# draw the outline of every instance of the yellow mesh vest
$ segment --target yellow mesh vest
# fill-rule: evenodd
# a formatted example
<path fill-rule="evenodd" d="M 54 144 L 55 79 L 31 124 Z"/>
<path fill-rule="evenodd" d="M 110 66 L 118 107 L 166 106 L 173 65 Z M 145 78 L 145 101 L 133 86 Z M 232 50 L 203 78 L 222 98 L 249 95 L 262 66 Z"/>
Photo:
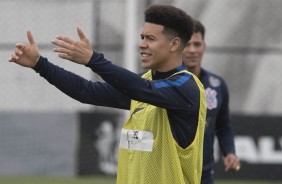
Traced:
<path fill-rule="evenodd" d="M 200 103 L 199 120 L 197 130 L 194 141 L 186 148 L 184 149 L 179 146 L 172 135 L 166 109 L 161 108 L 145 103 L 132 100 L 131 103 L 130 116 L 127 122 L 124 124 L 121 135 L 121 139 L 119 151 L 117 184 L 196 184 L 200 184 L 200 180 L 202 171 L 203 139 L 206 114 L 206 100 L 203 87 L 198 78 L 193 75 L 193 76 L 199 87 L 200 91 Z M 152 80 L 151 71 L 149 71 L 141 77 Z M 178 73 L 185 72 L 190 73 L 185 70 Z"/>

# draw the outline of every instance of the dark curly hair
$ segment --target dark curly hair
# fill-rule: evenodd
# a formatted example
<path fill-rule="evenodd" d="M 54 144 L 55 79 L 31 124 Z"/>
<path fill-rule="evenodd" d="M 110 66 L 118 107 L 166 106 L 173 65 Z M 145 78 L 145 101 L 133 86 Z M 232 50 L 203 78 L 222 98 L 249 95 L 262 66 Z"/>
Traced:
<path fill-rule="evenodd" d="M 145 12 L 145 22 L 152 23 L 164 26 L 164 33 L 175 36 L 180 37 L 183 48 L 186 44 L 188 40 L 189 41 L 192 35 L 194 30 L 193 19 L 187 14 L 182 10 L 173 6 L 169 5 L 151 5 Z"/>
<path fill-rule="evenodd" d="M 203 40 L 205 36 L 205 28 L 203 24 L 198 20 L 194 19 L 194 33 L 196 33 L 200 32 L 202 36 Z"/>

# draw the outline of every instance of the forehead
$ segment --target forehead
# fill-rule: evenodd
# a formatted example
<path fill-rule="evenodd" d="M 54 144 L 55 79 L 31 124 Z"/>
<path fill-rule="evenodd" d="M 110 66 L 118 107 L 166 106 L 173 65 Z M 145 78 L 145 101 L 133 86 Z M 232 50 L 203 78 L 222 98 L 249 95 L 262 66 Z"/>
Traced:
<path fill-rule="evenodd" d="M 142 32 L 141 30 L 141 35 L 149 35 L 162 34 L 164 27 L 161 25 L 150 23 L 148 23 L 146 22 L 143 27 Z"/>
<path fill-rule="evenodd" d="M 197 32 L 193 34 L 191 38 L 191 39 L 198 40 L 203 40 L 203 37 L 201 33 L 199 32 Z"/>
<path fill-rule="evenodd" d="M 191 36 L 190 42 L 193 41 L 203 41 L 203 38 L 201 33 L 199 32 L 195 32 L 197 33 L 193 33 L 192 38 Z"/>

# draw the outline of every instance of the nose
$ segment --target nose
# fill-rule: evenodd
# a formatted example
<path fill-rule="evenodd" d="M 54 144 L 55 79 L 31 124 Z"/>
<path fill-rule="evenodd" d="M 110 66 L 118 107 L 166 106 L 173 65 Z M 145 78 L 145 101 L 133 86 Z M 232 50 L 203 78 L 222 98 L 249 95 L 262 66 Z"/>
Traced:
<path fill-rule="evenodd" d="M 139 43 L 139 48 L 146 48 L 147 47 L 147 43 L 146 43 L 145 39 L 141 39 Z"/>
<path fill-rule="evenodd" d="M 188 52 L 192 53 L 196 51 L 196 50 L 195 46 L 191 45 L 187 48 Z"/>

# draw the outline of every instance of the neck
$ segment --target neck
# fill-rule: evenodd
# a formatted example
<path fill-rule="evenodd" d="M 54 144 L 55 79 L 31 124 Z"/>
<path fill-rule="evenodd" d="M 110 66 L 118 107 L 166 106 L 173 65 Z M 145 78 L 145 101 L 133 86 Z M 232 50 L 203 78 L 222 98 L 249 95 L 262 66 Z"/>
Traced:
<path fill-rule="evenodd" d="M 176 68 L 182 65 L 182 57 L 172 57 L 174 58 L 169 58 L 164 66 L 163 64 L 162 66 L 157 68 L 158 69 L 152 69 L 159 72 L 166 72 Z"/>
<path fill-rule="evenodd" d="M 193 67 L 189 68 L 188 66 L 188 71 L 189 71 L 195 75 L 199 78 L 200 76 L 201 68 L 200 67 L 196 67 L 192 68 Z"/>

